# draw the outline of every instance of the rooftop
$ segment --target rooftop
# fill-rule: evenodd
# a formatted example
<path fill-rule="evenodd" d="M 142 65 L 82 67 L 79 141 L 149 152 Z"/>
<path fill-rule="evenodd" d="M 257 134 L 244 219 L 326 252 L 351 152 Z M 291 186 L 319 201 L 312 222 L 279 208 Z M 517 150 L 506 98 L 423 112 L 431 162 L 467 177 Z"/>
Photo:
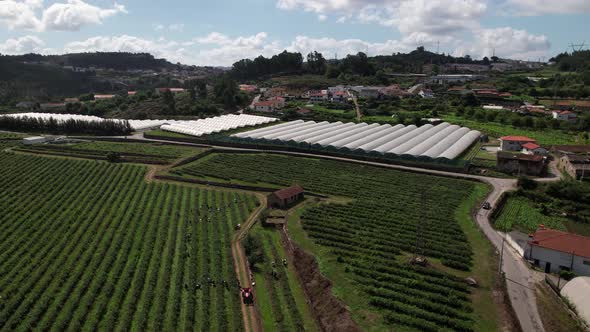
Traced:
<path fill-rule="evenodd" d="M 528 149 L 528 150 L 532 150 L 540 148 L 541 146 L 537 144 L 533 143 L 527 143 L 523 145 L 522 146 L 522 147 Z"/>
<path fill-rule="evenodd" d="M 536 140 L 525 136 L 504 136 L 500 138 L 500 140 L 505 141 L 527 142 L 536 142 Z"/>
<path fill-rule="evenodd" d="M 542 158 L 544 157 L 539 155 L 519 154 L 511 153 L 499 151 L 498 153 L 497 151 L 497 158 L 500 159 L 520 160 L 521 161 L 542 162 L 544 158 Z"/>
<path fill-rule="evenodd" d="M 304 193 L 304 189 L 300 186 L 299 185 L 295 185 L 290 187 L 278 190 L 273 193 L 276 196 L 280 199 L 286 199 L 302 193 Z"/>
<path fill-rule="evenodd" d="M 590 258 L 590 238 L 575 234 L 549 229 L 541 228 L 534 233 L 531 241 L 528 242 L 532 245 L 566 253 L 572 253 L 575 255 Z"/>

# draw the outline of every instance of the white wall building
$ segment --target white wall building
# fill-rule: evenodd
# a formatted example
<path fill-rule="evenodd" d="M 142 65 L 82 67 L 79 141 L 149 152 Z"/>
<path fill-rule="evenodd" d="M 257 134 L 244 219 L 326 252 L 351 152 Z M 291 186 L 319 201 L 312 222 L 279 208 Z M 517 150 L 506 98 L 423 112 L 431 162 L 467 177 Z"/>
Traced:
<path fill-rule="evenodd" d="M 578 275 L 590 276 L 590 238 L 571 233 L 542 228 L 536 231 L 530 239 L 525 252 L 525 257 L 547 273 L 558 273 L 562 270 L 572 271 Z"/>
<path fill-rule="evenodd" d="M 576 113 L 569 111 L 564 111 L 554 110 L 553 112 L 552 110 L 552 115 L 553 119 L 564 121 L 571 121 L 576 119 L 577 117 Z"/>
<path fill-rule="evenodd" d="M 500 148 L 501 151 L 522 151 L 524 144 L 531 143 L 536 143 L 536 140 L 523 136 L 505 136 L 500 138 L 501 145 Z"/>

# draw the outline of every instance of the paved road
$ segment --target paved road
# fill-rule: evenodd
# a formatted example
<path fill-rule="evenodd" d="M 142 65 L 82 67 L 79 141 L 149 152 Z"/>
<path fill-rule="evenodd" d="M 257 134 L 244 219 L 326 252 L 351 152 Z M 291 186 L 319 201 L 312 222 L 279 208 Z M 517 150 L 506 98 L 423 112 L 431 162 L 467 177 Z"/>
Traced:
<path fill-rule="evenodd" d="M 502 269 L 507 280 L 507 289 L 510 300 L 523 331 L 527 332 L 532 331 L 542 332 L 544 330 L 537 306 L 535 291 L 535 284 L 539 277 L 536 271 L 529 269 L 521 257 L 508 244 L 504 245 Z M 490 184 L 493 189 L 487 198 L 492 207 L 496 206 L 503 193 L 516 189 L 517 180 L 495 178 L 466 174 L 387 164 L 337 157 L 285 151 L 270 151 L 270 152 L 288 155 L 300 156 L 344 161 L 389 168 L 442 176 L 475 180 Z M 502 252 L 503 240 L 504 233 L 498 232 L 491 226 L 490 217 L 491 210 L 480 209 L 476 217 L 478 225 L 486 236 L 499 252 Z M 223 147 L 213 146 L 219 149 L 238 151 L 259 151 L 256 149 Z M 140 134 L 131 138 L 167 143 L 178 143 L 169 141 L 145 139 Z M 558 175 L 543 181 L 552 181 L 559 180 Z M 181 143 L 185 145 L 198 145 L 190 143 Z"/>

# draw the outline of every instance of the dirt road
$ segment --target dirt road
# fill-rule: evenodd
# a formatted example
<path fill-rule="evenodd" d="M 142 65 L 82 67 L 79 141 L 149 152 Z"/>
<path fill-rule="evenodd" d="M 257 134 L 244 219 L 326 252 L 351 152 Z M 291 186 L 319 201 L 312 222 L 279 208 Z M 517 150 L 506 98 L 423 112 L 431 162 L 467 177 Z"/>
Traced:
<path fill-rule="evenodd" d="M 260 214 L 266 208 L 266 197 L 260 194 L 256 194 L 261 204 L 250 216 L 246 222 L 242 225 L 240 230 L 235 234 L 232 240 L 231 246 L 236 275 L 242 287 L 251 286 L 250 271 L 244 249 L 241 244 L 241 240 L 245 237 L 250 229 L 255 223 Z M 260 316 L 255 306 L 248 306 L 242 303 L 241 304 L 242 315 L 244 322 L 245 332 L 255 332 L 262 331 L 262 325 L 260 320 Z M 256 300 L 256 293 L 253 286 L 254 295 Z"/>

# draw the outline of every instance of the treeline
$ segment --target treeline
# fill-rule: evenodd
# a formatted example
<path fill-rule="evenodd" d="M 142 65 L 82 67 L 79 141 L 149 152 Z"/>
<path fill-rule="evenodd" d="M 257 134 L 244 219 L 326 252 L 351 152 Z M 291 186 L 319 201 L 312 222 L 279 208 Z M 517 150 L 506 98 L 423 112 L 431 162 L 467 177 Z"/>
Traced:
<path fill-rule="evenodd" d="M 158 59 L 148 53 L 112 52 L 91 52 L 89 53 L 76 53 L 60 55 L 47 55 L 31 54 L 12 56 L 2 56 L 18 62 L 43 62 L 63 66 L 108 68 L 120 70 L 135 69 L 151 69 L 156 70 L 174 66 L 173 64 L 164 59 Z"/>
<path fill-rule="evenodd" d="M 63 121 L 59 121 L 53 118 L 45 119 L 29 117 L 23 117 L 19 118 L 4 116 L 0 116 L 0 129 L 21 132 L 39 132 L 57 134 L 85 134 L 94 135 L 115 136 L 128 135 L 133 131 L 128 121 L 111 120 L 95 121 L 75 120 L 71 119 Z"/>
<path fill-rule="evenodd" d="M 571 53 L 565 52 L 558 55 L 549 61 L 555 61 L 560 71 L 590 71 L 590 50 L 585 50 L 583 51 L 575 51 Z"/>
<path fill-rule="evenodd" d="M 284 51 L 283 52 L 270 58 L 266 58 L 261 55 L 253 60 L 247 59 L 243 59 L 233 64 L 231 72 L 232 76 L 239 79 L 251 79 L 274 74 L 300 74 L 303 68 L 303 57 L 300 52 L 295 53 Z"/>

